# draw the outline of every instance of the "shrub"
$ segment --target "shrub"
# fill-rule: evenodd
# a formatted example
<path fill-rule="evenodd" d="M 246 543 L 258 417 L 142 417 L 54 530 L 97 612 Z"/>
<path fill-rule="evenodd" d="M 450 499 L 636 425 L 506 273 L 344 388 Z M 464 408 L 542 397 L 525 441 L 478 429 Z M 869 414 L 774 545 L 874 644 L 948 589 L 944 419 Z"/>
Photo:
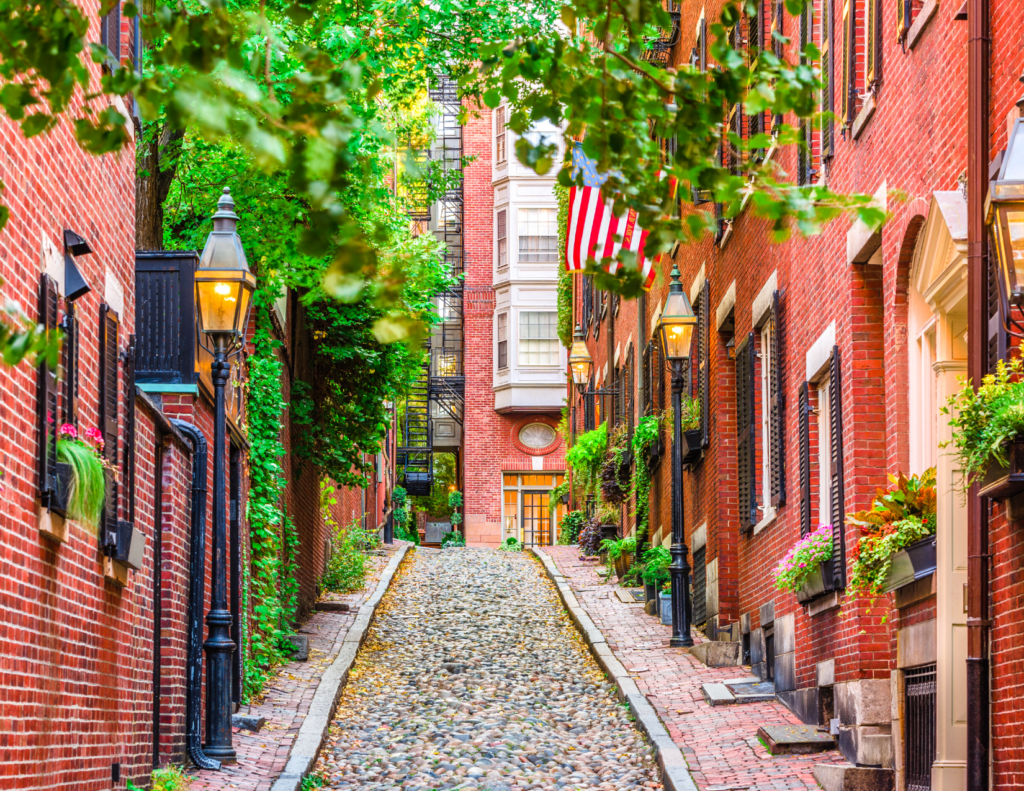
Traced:
<path fill-rule="evenodd" d="M 521 551 L 523 548 L 523 544 L 515 536 L 510 536 L 500 545 L 499 549 L 506 551 Z"/>
<path fill-rule="evenodd" d="M 459 532 L 454 530 L 445 534 L 442 539 L 441 544 L 441 548 L 458 547 L 464 547 L 466 544 L 464 536 Z"/>
<path fill-rule="evenodd" d="M 594 493 L 598 484 L 608 447 L 608 427 L 606 422 L 596 428 L 577 437 L 575 443 L 566 453 L 566 460 L 576 474 L 576 478 L 583 489 L 587 493 Z"/>
<path fill-rule="evenodd" d="M 910 517 L 887 524 L 876 533 L 860 538 L 852 554 L 850 591 L 871 594 L 878 594 L 887 582 L 893 557 L 898 552 L 919 540 L 935 533 L 936 524 L 934 515 L 921 519 Z"/>
<path fill-rule="evenodd" d="M 799 591 L 806 581 L 823 562 L 831 558 L 833 543 L 832 525 L 820 525 L 817 529 L 798 541 L 781 560 L 774 571 L 775 588 L 795 592 Z"/>
<path fill-rule="evenodd" d="M 667 548 L 660 546 L 648 549 L 643 555 L 643 568 L 640 575 L 644 583 L 657 586 L 669 579 L 669 567 L 671 563 L 671 553 Z"/>
<path fill-rule="evenodd" d="M 365 539 L 365 532 L 359 526 L 358 522 L 353 522 L 347 530 L 336 529 L 332 553 L 327 565 L 327 569 L 321 581 L 321 585 L 325 591 L 344 593 L 358 591 L 364 586 L 366 577 L 365 556 L 361 547 Z"/>
<path fill-rule="evenodd" d="M 563 545 L 571 545 L 576 543 L 578 539 L 580 531 L 586 520 L 586 513 L 580 510 L 576 510 L 568 513 L 563 517 L 560 528 L 559 543 Z"/>
<path fill-rule="evenodd" d="M 578 542 L 581 556 L 595 556 L 599 554 L 601 550 L 602 534 L 600 521 L 592 518 L 586 521 L 579 533 L 578 538 Z"/>

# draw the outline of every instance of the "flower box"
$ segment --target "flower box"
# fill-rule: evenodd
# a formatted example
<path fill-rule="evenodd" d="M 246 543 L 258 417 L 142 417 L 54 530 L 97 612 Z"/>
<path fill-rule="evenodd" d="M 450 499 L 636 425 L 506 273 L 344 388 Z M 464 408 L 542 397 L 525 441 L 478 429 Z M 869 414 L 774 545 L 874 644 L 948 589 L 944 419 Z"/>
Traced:
<path fill-rule="evenodd" d="M 824 563 L 819 563 L 817 567 L 805 580 L 802 586 L 796 593 L 797 600 L 802 604 L 806 604 L 819 597 L 828 591 L 823 571 Z"/>
<path fill-rule="evenodd" d="M 932 574 L 936 571 L 936 536 L 929 536 L 908 546 L 892 556 L 891 566 L 883 592 L 888 593 L 903 587 Z"/>
<path fill-rule="evenodd" d="M 684 431 L 681 438 L 682 464 L 686 465 L 693 464 L 700 460 L 702 452 L 703 436 L 703 432 L 699 429 L 690 430 Z"/>
<path fill-rule="evenodd" d="M 48 509 L 52 512 L 66 518 L 69 495 L 73 480 L 73 470 L 70 464 L 58 461 L 55 465 L 56 486 L 53 495 L 49 498 Z"/>
<path fill-rule="evenodd" d="M 1007 449 L 1008 464 L 1004 467 L 993 460 L 987 468 L 985 476 L 981 481 L 979 493 L 983 496 L 999 501 L 1007 499 L 1024 491 L 1024 438 L 1018 437 Z"/>

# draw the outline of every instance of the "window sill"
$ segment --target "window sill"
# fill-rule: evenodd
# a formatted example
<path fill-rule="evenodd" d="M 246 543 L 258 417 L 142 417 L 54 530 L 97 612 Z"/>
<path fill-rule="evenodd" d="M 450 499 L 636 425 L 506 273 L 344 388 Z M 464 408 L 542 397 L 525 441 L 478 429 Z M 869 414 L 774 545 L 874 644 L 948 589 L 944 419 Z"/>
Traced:
<path fill-rule="evenodd" d="M 911 26 L 907 35 L 907 45 L 908 49 L 913 49 L 918 42 L 930 21 L 935 15 L 938 9 L 938 0 L 927 0 L 919 11 L 917 17 Z"/>
<path fill-rule="evenodd" d="M 862 108 L 855 119 L 852 127 L 851 136 L 854 141 L 858 139 L 873 116 L 877 107 L 877 103 L 874 95 L 869 95 Z"/>
<path fill-rule="evenodd" d="M 778 514 L 777 510 L 773 507 L 769 507 L 765 509 L 763 518 L 753 527 L 752 535 L 756 535 L 775 521 Z"/>

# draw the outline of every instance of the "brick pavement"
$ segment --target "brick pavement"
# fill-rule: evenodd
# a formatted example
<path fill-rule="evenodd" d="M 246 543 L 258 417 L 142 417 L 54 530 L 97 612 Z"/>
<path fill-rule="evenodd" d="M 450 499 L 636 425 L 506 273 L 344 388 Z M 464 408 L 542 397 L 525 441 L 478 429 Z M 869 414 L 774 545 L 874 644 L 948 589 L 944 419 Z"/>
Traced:
<path fill-rule="evenodd" d="M 712 707 L 704 701 L 699 685 L 749 675 L 749 668 L 706 668 L 685 650 L 668 647 L 671 628 L 643 612 L 643 605 L 622 603 L 614 594 L 615 584 L 602 584 L 594 561 L 579 560 L 577 547 L 547 547 L 543 550 L 550 556 L 571 587 L 579 601 L 605 637 L 610 648 L 654 707 L 688 762 L 694 780 L 701 791 L 819 789 L 811 773 L 815 763 L 846 763 L 838 751 L 802 756 L 769 754 L 755 733 L 761 725 L 799 724 L 799 720 L 779 702 Z"/>
<path fill-rule="evenodd" d="M 309 660 L 303 663 L 295 662 L 281 665 L 268 681 L 261 702 L 239 708 L 239 713 L 265 717 L 267 722 L 259 734 L 233 728 L 233 742 L 238 758 L 237 764 L 225 766 L 221 771 L 201 771 L 196 773 L 188 791 L 268 791 L 285 766 L 294 740 L 309 708 L 321 676 L 337 655 L 362 603 L 371 596 L 389 557 L 370 556 L 373 566 L 363 590 L 353 594 L 329 595 L 323 598 L 348 602 L 351 608 L 349 613 L 318 612 L 309 617 L 297 631 L 309 636 Z M 393 548 L 386 547 L 389 555 L 404 543 L 396 541 Z"/>

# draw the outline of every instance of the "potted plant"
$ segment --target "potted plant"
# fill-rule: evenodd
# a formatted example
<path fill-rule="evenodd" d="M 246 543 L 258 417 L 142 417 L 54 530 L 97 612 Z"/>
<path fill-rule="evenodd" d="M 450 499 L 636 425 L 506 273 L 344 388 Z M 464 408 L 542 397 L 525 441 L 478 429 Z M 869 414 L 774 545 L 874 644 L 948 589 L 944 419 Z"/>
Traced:
<path fill-rule="evenodd" d="M 628 496 L 629 488 L 631 456 L 626 438 L 625 426 L 618 426 L 610 437 L 604 464 L 601 471 L 601 497 L 604 502 L 615 505 L 621 504 Z"/>
<path fill-rule="evenodd" d="M 103 440 L 101 431 L 93 427 L 84 432 L 85 440 L 79 438 L 77 429 L 72 424 L 64 424 L 59 428 L 57 444 L 57 498 L 66 518 L 81 522 L 94 530 L 98 529 L 106 497 L 106 463 L 102 456 Z"/>
<path fill-rule="evenodd" d="M 620 512 L 617 508 L 605 503 L 599 508 L 596 518 L 600 526 L 602 540 L 613 540 L 618 537 Z"/>
<path fill-rule="evenodd" d="M 609 562 L 614 565 L 615 572 L 620 580 L 624 577 L 632 565 L 633 557 L 636 547 L 636 540 L 633 535 L 620 540 L 610 539 L 603 539 L 601 545 L 602 553 L 607 555 Z"/>
<path fill-rule="evenodd" d="M 587 520 L 585 512 L 579 510 L 569 512 L 564 516 L 560 525 L 559 544 L 564 545 L 572 545 L 578 543 L 580 531 Z"/>
<path fill-rule="evenodd" d="M 645 596 L 648 601 L 654 600 L 657 604 L 659 600 L 658 593 L 660 586 L 669 580 L 669 567 L 671 563 L 671 554 L 667 548 L 660 546 L 647 549 L 643 555 L 643 567 L 641 573 L 641 577 L 644 583 Z"/>
<path fill-rule="evenodd" d="M 579 532 L 578 538 L 578 542 L 581 558 L 597 556 L 601 552 L 602 533 L 601 526 L 597 519 L 591 518 L 584 523 Z"/>
<path fill-rule="evenodd" d="M 663 583 L 659 597 L 659 611 L 661 623 L 670 627 L 673 623 L 671 601 L 671 582 L 667 581 Z"/>
<path fill-rule="evenodd" d="M 963 387 L 951 396 L 942 411 L 951 417 L 949 424 L 953 429 L 952 439 L 942 446 L 952 445 L 958 468 L 962 471 L 961 485 L 964 492 L 975 482 L 980 483 L 980 494 L 995 500 L 1003 500 L 1024 491 L 1024 363 L 1019 357 L 1006 361 L 999 360 L 996 372 L 985 376 L 976 393 L 970 382 L 963 380 Z"/>
<path fill-rule="evenodd" d="M 930 468 L 919 476 L 889 475 L 893 488 L 888 491 L 878 490 L 871 509 L 851 514 L 846 522 L 860 527 L 864 534 L 859 540 L 852 555 L 850 590 L 874 595 L 893 591 L 935 572 L 936 492 L 935 468 Z"/>
<path fill-rule="evenodd" d="M 681 436 L 682 462 L 685 465 L 693 464 L 700 460 L 703 448 L 703 432 L 700 425 L 700 403 L 698 399 L 684 397 L 681 401 L 680 427 L 682 432 Z"/>
<path fill-rule="evenodd" d="M 833 533 L 831 525 L 819 525 L 817 529 L 802 538 L 789 550 L 776 567 L 773 574 L 776 589 L 792 591 L 800 603 L 807 603 L 823 594 L 830 586 L 826 586 L 822 565 L 832 557 Z"/>

